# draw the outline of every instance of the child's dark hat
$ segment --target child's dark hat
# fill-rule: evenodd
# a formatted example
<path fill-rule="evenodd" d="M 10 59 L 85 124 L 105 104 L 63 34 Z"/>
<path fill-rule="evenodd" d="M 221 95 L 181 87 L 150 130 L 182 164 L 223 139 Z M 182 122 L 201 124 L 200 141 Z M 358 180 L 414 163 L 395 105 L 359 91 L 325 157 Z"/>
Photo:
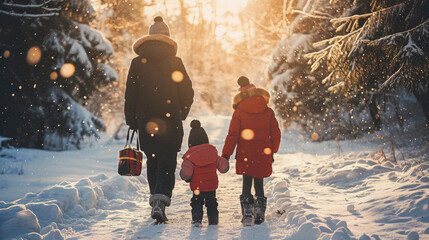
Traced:
<path fill-rule="evenodd" d="M 202 144 L 209 143 L 209 140 L 207 135 L 205 131 L 201 126 L 201 125 L 200 121 L 196 120 L 192 120 L 190 124 L 191 128 L 190 135 L 189 133 L 188 146 L 191 147 L 196 146 Z"/>

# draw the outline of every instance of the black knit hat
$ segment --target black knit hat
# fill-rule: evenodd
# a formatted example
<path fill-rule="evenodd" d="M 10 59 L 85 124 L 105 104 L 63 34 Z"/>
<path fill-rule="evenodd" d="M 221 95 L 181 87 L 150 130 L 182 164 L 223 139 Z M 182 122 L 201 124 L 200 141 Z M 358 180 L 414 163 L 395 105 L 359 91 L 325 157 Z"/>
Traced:
<path fill-rule="evenodd" d="M 241 86 L 239 87 L 244 87 L 250 84 L 249 80 L 248 78 L 244 76 L 240 76 L 237 81 L 237 83 Z"/>
<path fill-rule="evenodd" d="M 209 143 L 209 140 L 207 135 L 205 131 L 201 126 L 201 125 L 200 121 L 196 120 L 192 120 L 190 124 L 191 128 L 190 135 L 189 133 L 188 146 L 191 147 L 196 146 L 202 144 Z"/>

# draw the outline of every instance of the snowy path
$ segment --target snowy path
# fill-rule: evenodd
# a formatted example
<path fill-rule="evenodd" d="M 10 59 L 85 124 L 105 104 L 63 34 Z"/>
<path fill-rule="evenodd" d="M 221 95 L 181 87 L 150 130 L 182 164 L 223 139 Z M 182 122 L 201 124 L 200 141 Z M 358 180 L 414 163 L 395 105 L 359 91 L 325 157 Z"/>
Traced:
<path fill-rule="evenodd" d="M 241 188 L 241 177 L 235 174 L 234 159 L 228 173 L 219 175 L 220 184 L 217 193 L 220 215 L 219 226 L 208 226 L 205 216 L 202 228 L 191 228 L 190 199 L 192 194 L 188 184 L 177 177 L 181 162 L 179 158 L 176 174 L 176 186 L 173 193 L 172 204 L 166 211 L 171 223 L 163 225 L 154 225 L 150 216 L 149 195 L 145 173 L 138 177 L 121 177 L 116 174 L 117 152 L 123 145 L 122 141 L 105 141 L 90 148 L 79 151 L 51 152 L 25 149 L 18 151 L 2 151 L 8 158 L 1 158 L 1 168 L 18 171 L 24 158 L 23 175 L 9 174 L 0 174 L 0 239 L 21 236 L 30 239 L 419 239 L 429 239 L 429 168 L 427 148 L 409 155 L 408 162 L 397 165 L 385 160 L 377 151 L 384 145 L 381 140 L 367 142 L 363 141 L 340 141 L 341 151 L 336 142 L 309 143 L 297 136 L 295 132 L 286 131 L 279 153 L 275 155 L 274 174 L 265 180 L 265 193 L 268 198 L 266 224 L 250 227 L 242 227 L 240 222 L 241 214 L 239 199 Z M 230 116 L 212 115 L 198 116 L 207 132 L 211 142 L 221 151 L 228 127 Z M 185 146 L 189 129 L 187 120 L 185 124 Z M 36 192 L 25 195 L 29 191 Z"/>

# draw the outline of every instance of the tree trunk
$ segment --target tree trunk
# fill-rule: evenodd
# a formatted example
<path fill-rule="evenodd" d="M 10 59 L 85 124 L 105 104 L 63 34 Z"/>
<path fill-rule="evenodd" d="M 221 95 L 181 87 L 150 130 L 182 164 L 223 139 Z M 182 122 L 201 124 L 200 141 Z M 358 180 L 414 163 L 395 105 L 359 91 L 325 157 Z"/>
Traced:
<path fill-rule="evenodd" d="M 367 102 L 370 113 L 372 120 L 373 130 L 377 131 L 381 129 L 381 122 L 379 114 L 379 110 L 375 100 L 376 96 L 377 95 L 373 95 L 368 102 Z"/>

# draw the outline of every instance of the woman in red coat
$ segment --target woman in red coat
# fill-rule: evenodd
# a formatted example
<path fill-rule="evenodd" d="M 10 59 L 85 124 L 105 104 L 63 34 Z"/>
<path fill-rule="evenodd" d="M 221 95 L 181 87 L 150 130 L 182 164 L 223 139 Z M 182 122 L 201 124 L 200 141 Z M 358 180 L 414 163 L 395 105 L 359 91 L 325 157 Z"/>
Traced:
<path fill-rule="evenodd" d="M 222 156 L 228 160 L 236 147 L 236 173 L 243 176 L 243 189 L 240 198 L 243 216 L 242 221 L 244 225 L 248 225 L 252 224 L 253 212 L 255 216 L 255 224 L 259 224 L 263 222 L 265 213 L 267 199 L 264 195 L 263 184 L 263 178 L 271 175 L 272 171 L 273 153 L 277 152 L 279 147 L 281 135 L 277 120 L 272 109 L 267 106 L 270 95 L 265 89 L 257 88 L 252 84 L 250 84 L 248 78 L 242 76 L 237 80 L 240 86 L 239 93 L 233 98 L 233 105 L 234 111 L 223 149 Z M 255 194 L 255 202 L 251 193 L 252 181 L 254 182 Z"/>

